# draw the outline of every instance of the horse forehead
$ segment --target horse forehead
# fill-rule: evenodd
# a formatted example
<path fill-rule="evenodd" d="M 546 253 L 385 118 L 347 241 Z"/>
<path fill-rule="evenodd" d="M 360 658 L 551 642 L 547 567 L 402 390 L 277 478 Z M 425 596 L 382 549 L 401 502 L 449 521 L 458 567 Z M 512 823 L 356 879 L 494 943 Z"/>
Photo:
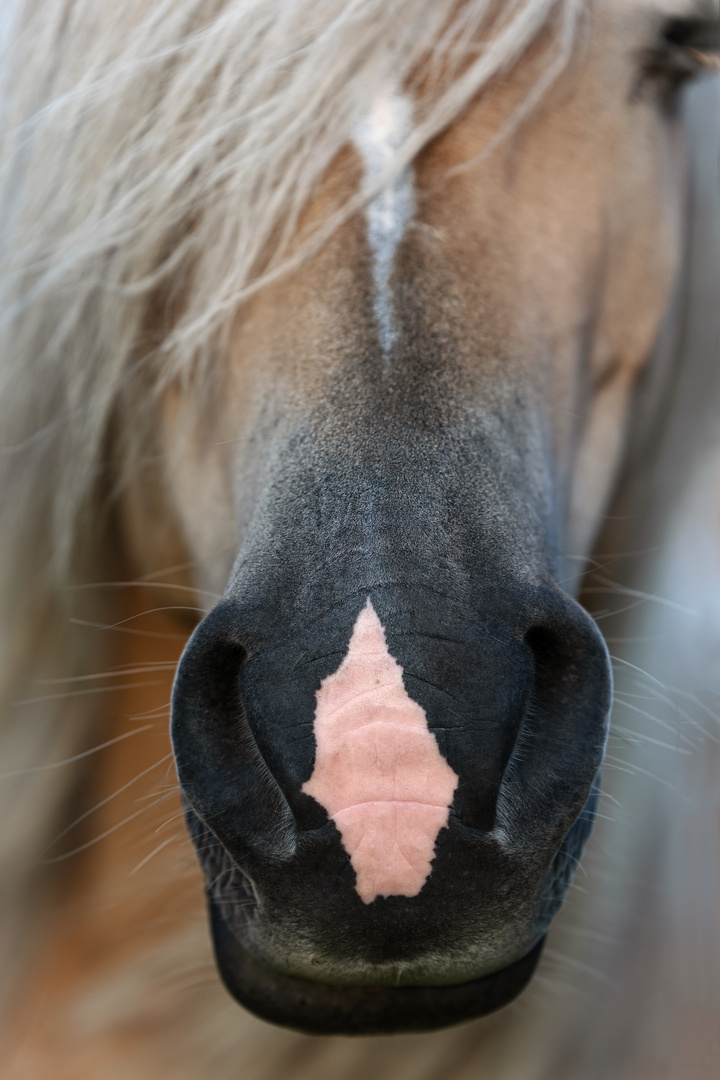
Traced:
<path fill-rule="evenodd" d="M 291 275 L 256 299 L 245 333 L 281 343 L 281 354 L 293 356 L 294 369 L 304 372 L 303 395 L 310 393 L 324 369 L 325 342 L 334 341 L 343 354 L 356 335 L 381 354 L 384 371 L 393 370 L 403 313 L 408 311 L 408 273 L 438 308 L 446 294 L 469 296 L 473 287 L 485 294 L 483 333 L 505 333 L 520 294 L 516 271 L 545 302 L 556 304 L 559 320 L 577 300 L 578 250 L 593 251 L 609 191 L 632 187 L 634 172 L 646 170 L 650 155 L 624 154 L 622 147 L 647 144 L 650 111 L 630 107 L 626 92 L 632 85 L 634 51 L 623 41 L 622 49 L 608 48 L 608 37 L 630 24 L 632 45 L 640 45 L 649 33 L 646 23 L 609 18 L 607 11 L 599 21 L 597 36 L 561 77 L 566 87 L 547 98 L 542 108 L 526 110 L 538 65 L 519 63 L 489 95 L 482 94 L 426 145 L 415 145 L 427 108 L 422 85 L 417 95 L 391 83 L 369 86 L 366 99 L 356 105 L 345 144 L 303 211 L 304 236 L 350 205 L 359 192 L 368 196 L 362 211 L 345 220 L 296 275 Z M 537 277 L 551 255 L 568 280 L 566 288 L 544 289 L 546 275 Z M 285 334 L 288 323 L 273 316 L 274 303 L 293 308 L 293 334 Z M 457 268 L 473 265 L 489 272 L 460 275 Z M 648 7 L 643 0 L 627 0 L 631 13 Z M 530 324 L 527 312 L 513 333 Z M 657 194 L 648 182 L 648 205 Z M 352 322 L 342 321 L 340 313 L 352 312 Z M 447 309 L 454 334 L 457 321 Z"/>

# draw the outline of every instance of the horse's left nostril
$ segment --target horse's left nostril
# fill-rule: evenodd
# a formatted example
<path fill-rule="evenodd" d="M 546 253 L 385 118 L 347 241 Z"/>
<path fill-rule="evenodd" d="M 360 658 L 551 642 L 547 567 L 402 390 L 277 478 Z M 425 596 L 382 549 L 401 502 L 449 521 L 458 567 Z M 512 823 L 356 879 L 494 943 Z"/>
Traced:
<path fill-rule="evenodd" d="M 584 610 L 569 597 L 553 589 L 545 609 L 524 636 L 534 660 L 533 688 L 513 752 L 508 762 L 498 800 L 498 819 L 526 844 L 555 835 L 559 842 L 580 814 L 595 781 L 604 752 L 612 693 L 612 680 L 607 648 L 596 626 Z"/>

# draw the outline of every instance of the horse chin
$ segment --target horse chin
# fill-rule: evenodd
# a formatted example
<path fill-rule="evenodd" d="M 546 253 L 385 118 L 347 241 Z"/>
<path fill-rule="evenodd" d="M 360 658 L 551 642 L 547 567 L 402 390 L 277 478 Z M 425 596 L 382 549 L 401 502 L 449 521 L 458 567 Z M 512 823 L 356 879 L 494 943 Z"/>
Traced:
<path fill-rule="evenodd" d="M 462 984 L 445 986 L 345 987 L 310 981 L 282 973 L 251 955 L 225 922 L 220 905 L 210 902 L 210 918 L 217 965 L 226 988 L 239 1003 L 264 1020 L 314 1035 L 373 1035 L 431 1031 L 474 1019 L 496 1011 L 516 998 L 532 978 L 544 945 L 544 936 L 525 957 L 496 972 Z"/>

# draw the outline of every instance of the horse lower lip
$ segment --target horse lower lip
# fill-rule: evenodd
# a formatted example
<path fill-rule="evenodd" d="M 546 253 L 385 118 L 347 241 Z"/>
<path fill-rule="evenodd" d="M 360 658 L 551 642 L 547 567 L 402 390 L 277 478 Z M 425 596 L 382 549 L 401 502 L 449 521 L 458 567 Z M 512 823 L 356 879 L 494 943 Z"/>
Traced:
<path fill-rule="evenodd" d="M 544 945 L 544 937 L 525 957 L 500 971 L 468 983 L 439 987 L 342 987 L 313 982 L 281 974 L 252 956 L 229 930 L 218 907 L 211 904 L 211 924 L 217 963 L 225 985 L 234 998 L 262 1019 L 311 1034 L 344 1035 L 369 1035 L 434 1030 L 484 1016 L 511 1002 L 525 987 L 533 975 Z"/>

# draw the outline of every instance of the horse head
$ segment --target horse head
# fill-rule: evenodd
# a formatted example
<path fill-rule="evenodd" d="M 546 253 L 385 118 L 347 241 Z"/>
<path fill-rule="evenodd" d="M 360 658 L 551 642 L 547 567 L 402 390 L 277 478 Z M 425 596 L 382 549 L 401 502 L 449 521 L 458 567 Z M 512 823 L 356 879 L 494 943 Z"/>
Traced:
<path fill-rule="evenodd" d="M 222 599 L 194 631 L 180 664 L 174 689 L 172 735 L 188 823 L 205 872 L 217 961 L 230 992 L 260 1015 L 310 1031 L 357 1033 L 431 1028 L 490 1011 L 515 997 L 532 975 L 546 932 L 565 895 L 593 821 L 611 699 L 610 661 L 601 635 L 574 595 L 622 461 L 632 404 L 673 290 L 681 257 L 684 184 L 674 95 L 709 38 L 703 22 L 663 20 L 654 5 L 612 3 L 593 13 L 594 30 L 538 102 L 535 47 L 428 142 L 411 142 L 435 83 L 421 73 L 409 86 L 371 84 L 341 152 L 296 222 L 298 236 L 333 218 L 334 230 L 242 304 L 226 337 L 221 391 L 198 419 L 191 386 L 168 388 L 153 438 L 167 467 L 160 492 L 146 476 L 143 505 L 165 506 L 178 541 L 204 587 L 222 589 Z M 148 542 L 141 525 L 129 529 L 140 560 Z"/>

